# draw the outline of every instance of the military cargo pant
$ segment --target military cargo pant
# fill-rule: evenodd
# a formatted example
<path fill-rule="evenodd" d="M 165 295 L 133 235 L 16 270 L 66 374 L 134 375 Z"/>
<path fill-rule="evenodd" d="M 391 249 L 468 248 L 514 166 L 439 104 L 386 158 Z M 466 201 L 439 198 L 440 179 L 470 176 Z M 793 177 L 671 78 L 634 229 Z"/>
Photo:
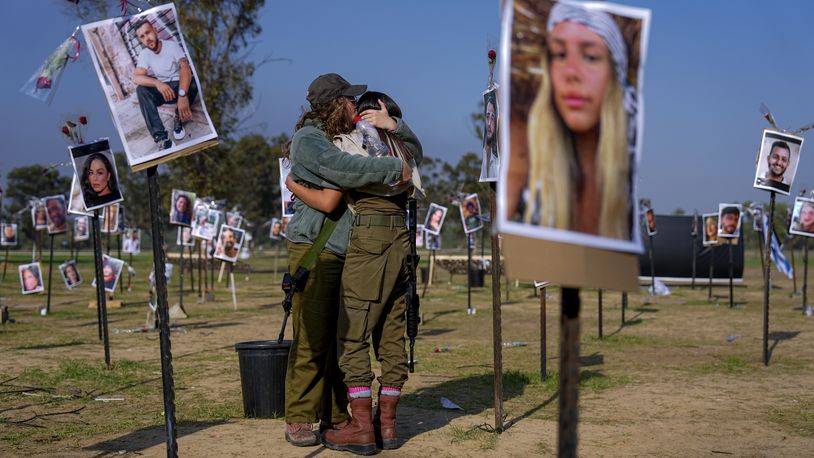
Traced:
<path fill-rule="evenodd" d="M 386 217 L 381 214 L 374 219 L 357 218 L 351 236 L 342 277 L 343 299 L 340 309 L 338 334 L 340 357 L 340 367 L 345 376 L 345 383 L 349 386 L 370 386 L 374 378 L 369 353 L 371 338 L 376 359 L 381 363 L 381 375 L 378 379 L 381 386 L 401 388 L 407 380 L 408 367 L 405 346 L 405 295 L 408 278 L 407 257 L 409 250 L 409 236 L 402 217 Z"/>
<path fill-rule="evenodd" d="M 292 313 L 293 340 L 289 355 L 285 386 L 285 414 L 287 423 L 314 423 L 320 420 L 327 423 L 337 423 L 348 419 L 347 408 L 347 389 L 338 366 L 336 341 L 337 319 L 341 294 L 340 284 L 343 262 L 341 257 L 324 250 L 318 258 L 315 268 L 310 272 L 304 291 L 296 293 L 293 298 Z M 294 269 L 310 248 L 310 244 L 288 242 L 288 255 L 289 269 Z"/>

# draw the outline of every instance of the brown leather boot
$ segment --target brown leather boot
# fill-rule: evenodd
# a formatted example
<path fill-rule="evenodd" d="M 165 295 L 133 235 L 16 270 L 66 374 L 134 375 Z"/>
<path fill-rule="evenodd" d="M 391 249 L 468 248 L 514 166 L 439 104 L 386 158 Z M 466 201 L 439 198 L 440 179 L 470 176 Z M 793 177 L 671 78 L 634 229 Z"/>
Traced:
<path fill-rule="evenodd" d="M 373 421 L 375 434 L 376 435 L 377 445 L 386 450 L 397 449 L 399 445 L 396 434 L 396 410 L 400 398 L 397 396 L 390 396 L 379 394 L 378 407 Z"/>
<path fill-rule="evenodd" d="M 360 455 L 369 455 L 373 454 L 377 451 L 372 422 L 372 398 L 369 397 L 350 399 L 351 417 L 350 424 L 339 430 L 328 430 L 322 436 L 323 445 L 333 450 L 348 451 Z"/>

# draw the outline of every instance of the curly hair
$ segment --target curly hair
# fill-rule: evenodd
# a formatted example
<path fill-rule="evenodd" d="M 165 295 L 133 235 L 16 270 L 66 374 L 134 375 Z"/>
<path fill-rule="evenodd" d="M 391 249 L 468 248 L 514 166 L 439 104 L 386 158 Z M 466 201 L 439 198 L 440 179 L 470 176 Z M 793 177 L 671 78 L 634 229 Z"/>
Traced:
<path fill-rule="evenodd" d="M 104 154 L 98 153 L 93 153 L 87 157 L 83 166 L 82 173 L 80 180 L 83 196 L 87 197 L 96 198 L 98 197 L 97 193 L 91 187 L 88 177 L 91 165 L 94 160 L 101 160 L 110 175 L 110 178 L 108 184 L 112 195 L 118 195 L 118 189 L 116 181 L 113 177 L 115 176 L 115 171 L 109 159 Z"/>
<path fill-rule="evenodd" d="M 329 102 L 322 104 L 318 104 L 309 111 L 304 113 L 296 125 L 297 130 L 303 127 L 306 120 L 314 120 L 322 124 L 322 129 L 330 140 L 337 135 L 350 133 L 354 128 L 353 120 L 346 117 L 345 105 L 346 101 L 344 97 L 337 97 Z"/>

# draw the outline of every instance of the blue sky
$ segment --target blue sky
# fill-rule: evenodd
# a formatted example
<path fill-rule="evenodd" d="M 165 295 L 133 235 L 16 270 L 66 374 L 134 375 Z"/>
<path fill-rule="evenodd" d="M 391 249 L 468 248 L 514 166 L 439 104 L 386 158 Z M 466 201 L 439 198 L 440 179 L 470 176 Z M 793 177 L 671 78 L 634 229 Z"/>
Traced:
<path fill-rule="evenodd" d="M 814 121 L 814 57 L 814 35 L 807 31 L 814 18 L 814 1 L 765 1 L 655 1 L 630 1 L 625 4 L 652 8 L 652 21 L 645 80 L 645 133 L 639 183 L 641 196 L 651 198 L 657 213 L 668 213 L 677 207 L 704 212 L 716 210 L 718 202 L 753 200 L 766 201 L 769 194 L 751 187 L 760 135 L 766 124 L 758 110 L 762 101 L 771 108 L 780 126 L 793 129 Z M 463 153 L 480 150 L 468 117 L 476 109 L 487 79 L 486 50 L 499 47 L 500 26 L 498 1 L 470 0 L 357 1 L 353 2 L 268 0 L 261 19 L 263 31 L 251 54 L 258 60 L 267 57 L 291 58 L 292 62 L 273 62 L 259 68 L 254 79 L 256 108 L 245 128 L 271 136 L 286 132 L 290 134 L 302 108 L 307 84 L 320 73 L 338 72 L 354 83 L 365 83 L 394 97 L 402 106 L 406 119 L 424 144 L 425 154 L 455 163 Z M 62 2 L 55 0 L 4 2 L 4 13 L 0 21 L 0 52 L 6 62 L 0 76 L 0 134 L 5 141 L 0 156 L 0 175 L 20 165 L 67 161 L 68 153 L 58 127 L 65 116 L 82 112 L 91 118 L 90 137 L 109 136 L 118 150 L 121 146 L 87 53 L 67 67 L 54 101 L 50 107 L 17 91 L 47 56 L 78 24 L 62 14 Z M 793 192 L 814 187 L 814 160 L 807 157 L 814 147 L 805 143 Z"/>

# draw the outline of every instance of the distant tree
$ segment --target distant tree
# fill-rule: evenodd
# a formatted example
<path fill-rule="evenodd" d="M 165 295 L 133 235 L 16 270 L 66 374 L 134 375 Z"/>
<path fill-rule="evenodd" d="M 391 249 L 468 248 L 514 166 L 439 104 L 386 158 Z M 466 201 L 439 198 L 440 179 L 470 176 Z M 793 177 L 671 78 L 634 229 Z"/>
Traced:
<path fill-rule="evenodd" d="M 26 207 L 31 199 L 61 194 L 68 198 L 71 181 L 70 177 L 60 175 L 58 169 L 36 164 L 12 169 L 7 176 L 7 183 L 4 196 L 8 205 L 4 209 L 7 215 L 14 215 Z M 24 212 L 16 220 L 9 218 L 10 222 L 16 222 L 21 225 L 21 232 L 30 240 L 33 236 L 34 232 L 31 226 L 31 218 Z"/>
<path fill-rule="evenodd" d="M 672 215 L 680 216 L 686 214 L 686 212 L 682 207 L 681 209 L 680 207 L 673 210 Z"/>

